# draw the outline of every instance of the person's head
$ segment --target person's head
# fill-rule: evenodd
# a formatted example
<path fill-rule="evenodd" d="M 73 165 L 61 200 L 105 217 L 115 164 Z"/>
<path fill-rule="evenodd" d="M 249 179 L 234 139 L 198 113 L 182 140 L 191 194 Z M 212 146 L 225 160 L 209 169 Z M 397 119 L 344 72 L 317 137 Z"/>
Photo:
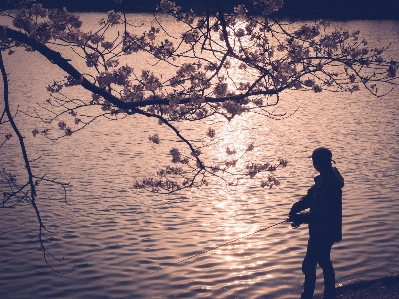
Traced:
<path fill-rule="evenodd" d="M 312 158 L 313 164 L 314 167 L 317 171 L 322 172 L 331 168 L 332 156 L 332 154 L 330 150 L 326 148 L 322 147 L 315 149 L 312 154 Z"/>

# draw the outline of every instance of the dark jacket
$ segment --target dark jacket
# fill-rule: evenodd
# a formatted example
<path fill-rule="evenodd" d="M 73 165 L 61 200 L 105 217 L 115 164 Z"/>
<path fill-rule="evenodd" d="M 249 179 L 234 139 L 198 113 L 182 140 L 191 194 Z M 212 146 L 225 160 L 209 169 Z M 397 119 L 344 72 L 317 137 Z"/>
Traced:
<path fill-rule="evenodd" d="M 311 238 L 316 238 L 320 240 L 336 242 L 342 241 L 342 189 L 344 185 L 344 180 L 337 168 L 333 167 L 331 170 L 314 178 L 315 184 L 308 190 L 307 195 L 301 198 L 298 202 L 293 205 L 291 212 L 294 214 L 309 208 L 309 212 L 303 214 L 301 222 L 309 224 L 309 234 Z"/>

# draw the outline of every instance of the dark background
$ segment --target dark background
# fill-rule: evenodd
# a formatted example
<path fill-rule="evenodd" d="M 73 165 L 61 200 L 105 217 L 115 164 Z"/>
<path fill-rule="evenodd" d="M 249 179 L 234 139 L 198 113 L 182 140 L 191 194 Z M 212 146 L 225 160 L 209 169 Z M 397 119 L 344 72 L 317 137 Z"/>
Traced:
<path fill-rule="evenodd" d="M 359 19 L 399 19 L 399 0 L 285 0 L 285 4 L 281 10 L 273 15 L 277 17 L 287 17 L 295 19 L 315 19 L 322 18 L 342 20 Z M 64 7 L 71 11 L 108 11 L 117 7 L 117 4 L 111 0 L 36 0 L 47 8 Z M 157 4 L 159 4 L 160 0 L 125 0 L 123 3 L 125 10 L 129 12 L 154 12 Z M 197 13 L 205 11 L 205 0 L 176 0 L 174 1 L 186 11 L 189 7 L 194 7 Z M 234 6 L 241 3 L 248 4 L 248 0 L 218 0 L 226 12 L 231 11 Z M 215 9 L 215 0 L 207 0 L 211 10 Z"/>

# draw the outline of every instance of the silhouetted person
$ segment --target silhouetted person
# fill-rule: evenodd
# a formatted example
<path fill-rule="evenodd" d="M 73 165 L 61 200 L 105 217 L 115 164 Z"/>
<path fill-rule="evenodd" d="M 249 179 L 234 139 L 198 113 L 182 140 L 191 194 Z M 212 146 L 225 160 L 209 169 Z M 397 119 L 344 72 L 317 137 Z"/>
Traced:
<path fill-rule="evenodd" d="M 289 214 L 289 220 L 293 222 L 291 226 L 296 227 L 303 223 L 308 223 L 309 229 L 309 237 L 306 256 L 303 261 L 302 267 L 302 271 L 305 275 L 304 290 L 300 299 L 309 299 L 313 298 L 316 279 L 316 267 L 318 263 L 323 270 L 324 280 L 324 299 L 335 299 L 335 275 L 333 266 L 330 257 L 330 252 L 333 244 L 342 240 L 342 188 L 344 185 L 344 180 L 337 168 L 332 167 L 332 152 L 326 148 L 321 147 L 313 151 L 312 158 L 314 168 L 321 174 L 314 178 L 315 183 L 301 199 L 293 205 Z M 308 212 L 298 213 L 308 208 Z"/>

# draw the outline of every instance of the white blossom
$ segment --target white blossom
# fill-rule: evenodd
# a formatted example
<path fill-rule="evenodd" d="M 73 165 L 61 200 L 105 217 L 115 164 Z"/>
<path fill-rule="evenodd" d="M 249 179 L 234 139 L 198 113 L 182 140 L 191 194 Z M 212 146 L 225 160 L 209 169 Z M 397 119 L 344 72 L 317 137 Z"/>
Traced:
<path fill-rule="evenodd" d="M 241 17 L 241 18 L 246 16 L 247 10 L 243 5 L 239 5 L 236 7 L 234 7 L 234 11 L 237 15 L 237 16 Z"/>
<path fill-rule="evenodd" d="M 216 131 L 212 128 L 208 128 L 207 135 L 208 137 L 213 138 L 215 137 L 216 133 Z"/>
<path fill-rule="evenodd" d="M 66 129 L 66 123 L 63 121 L 59 121 L 58 125 L 59 129 L 64 130 Z"/>
<path fill-rule="evenodd" d="M 159 134 L 157 133 L 153 135 L 148 137 L 148 139 L 152 142 L 156 144 L 159 144 L 160 143 Z"/>

